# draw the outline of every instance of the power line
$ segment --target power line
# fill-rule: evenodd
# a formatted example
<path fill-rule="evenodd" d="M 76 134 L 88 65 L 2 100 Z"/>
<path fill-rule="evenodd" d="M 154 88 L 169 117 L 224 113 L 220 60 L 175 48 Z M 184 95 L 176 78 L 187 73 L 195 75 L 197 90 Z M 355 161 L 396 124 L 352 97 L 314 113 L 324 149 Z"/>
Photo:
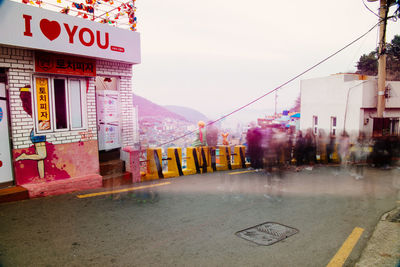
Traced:
<path fill-rule="evenodd" d="M 364 37 L 369 33 L 377 26 L 381 23 L 379 22 L 378 22 L 366 32 L 340 49 L 328 56 L 312 66 L 288 80 L 274 89 L 266 93 L 246 104 L 221 117 L 218 119 L 210 122 L 206 124 L 206 126 L 210 125 L 222 120 L 243 109 L 249 106 L 265 97 L 274 92 L 287 85 L 305 74 L 323 63 L 336 55 L 344 50 Z M 197 128 L 196 130 L 190 131 L 190 132 L 166 142 L 159 145 L 159 146 L 163 146 L 185 137 L 194 133 L 197 132 Z"/>
<path fill-rule="evenodd" d="M 369 8 L 366 4 L 364 0 L 362 0 L 362 1 L 364 5 L 367 9 L 368 10 L 372 13 L 379 18 L 380 18 L 380 16 Z"/>

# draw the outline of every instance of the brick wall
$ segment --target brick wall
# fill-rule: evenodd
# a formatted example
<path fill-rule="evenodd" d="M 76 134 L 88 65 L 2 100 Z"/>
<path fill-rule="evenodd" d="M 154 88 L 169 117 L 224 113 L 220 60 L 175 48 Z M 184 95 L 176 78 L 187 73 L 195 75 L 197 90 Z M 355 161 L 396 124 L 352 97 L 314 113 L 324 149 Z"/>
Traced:
<path fill-rule="evenodd" d="M 8 68 L 8 80 L 10 105 L 11 128 L 13 144 L 13 149 L 18 149 L 30 147 L 32 143 L 30 139 L 30 133 L 34 126 L 34 120 L 23 109 L 20 97 L 20 88 L 30 85 L 33 89 L 32 75 L 34 72 L 34 54 L 32 50 L 4 47 L 0 47 L 0 67 Z M 87 111 L 88 128 L 92 133 L 92 140 L 97 140 L 97 130 L 95 96 L 94 78 L 87 78 L 89 85 L 89 89 L 87 93 Z M 86 131 L 84 130 L 41 134 L 46 136 L 46 140 L 51 143 L 56 144 L 69 143 L 81 141 L 82 137 L 81 133 Z"/>
<path fill-rule="evenodd" d="M 28 50 L 19 49 L 4 47 L 0 47 L 0 67 L 8 68 L 8 78 L 10 106 L 10 115 L 12 123 L 11 128 L 14 148 L 24 148 L 32 145 L 29 138 L 30 132 L 33 126 L 32 118 L 23 110 L 21 101 L 19 95 L 19 90 L 20 88 L 31 84 L 31 75 L 33 71 L 33 52 Z"/>

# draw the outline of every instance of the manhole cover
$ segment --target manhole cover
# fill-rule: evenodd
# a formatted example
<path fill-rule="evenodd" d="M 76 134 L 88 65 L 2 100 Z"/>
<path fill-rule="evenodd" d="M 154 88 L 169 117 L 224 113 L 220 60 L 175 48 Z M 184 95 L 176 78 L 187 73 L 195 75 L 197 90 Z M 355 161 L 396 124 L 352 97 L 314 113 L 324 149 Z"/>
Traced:
<path fill-rule="evenodd" d="M 263 245 L 267 246 L 283 240 L 299 232 L 297 229 L 277 223 L 271 222 L 266 222 L 261 224 L 236 232 L 237 236 L 249 241 L 253 242 L 259 245 Z"/>

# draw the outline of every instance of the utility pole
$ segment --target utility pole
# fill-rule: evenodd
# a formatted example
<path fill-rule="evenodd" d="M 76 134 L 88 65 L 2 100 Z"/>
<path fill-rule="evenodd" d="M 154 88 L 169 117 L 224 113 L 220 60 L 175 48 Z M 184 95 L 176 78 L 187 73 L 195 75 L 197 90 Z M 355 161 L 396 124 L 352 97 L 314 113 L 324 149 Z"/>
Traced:
<path fill-rule="evenodd" d="M 379 19 L 380 19 L 379 38 L 378 63 L 378 85 L 377 108 L 377 118 L 383 118 L 383 115 L 385 107 L 385 98 L 386 76 L 386 36 L 387 14 L 387 10 L 389 7 L 387 1 L 389 0 L 380 0 Z"/>

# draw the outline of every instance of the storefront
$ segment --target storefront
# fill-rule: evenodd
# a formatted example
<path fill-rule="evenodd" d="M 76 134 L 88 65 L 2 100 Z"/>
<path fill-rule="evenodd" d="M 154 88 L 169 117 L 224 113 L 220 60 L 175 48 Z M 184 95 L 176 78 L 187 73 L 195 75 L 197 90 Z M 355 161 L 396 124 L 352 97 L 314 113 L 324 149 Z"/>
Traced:
<path fill-rule="evenodd" d="M 0 71 L 5 78 L 0 83 L 0 129 L 1 133 L 0 170 L 0 186 L 12 184 L 21 185 L 29 190 L 30 197 L 35 196 L 64 193 L 76 190 L 100 187 L 103 179 L 99 174 L 99 146 L 118 148 L 132 145 L 133 140 L 132 65 L 140 63 L 140 37 L 138 33 L 90 21 L 43 9 L 5 0 L 0 7 L 0 50 Z M 96 103 L 96 80 L 107 83 L 114 83 L 113 106 L 108 100 L 99 107 Z M 104 125 L 97 122 L 99 117 L 103 118 Z M 113 132 L 105 132 L 105 127 Z M 112 110 L 117 106 L 119 110 Z"/>

